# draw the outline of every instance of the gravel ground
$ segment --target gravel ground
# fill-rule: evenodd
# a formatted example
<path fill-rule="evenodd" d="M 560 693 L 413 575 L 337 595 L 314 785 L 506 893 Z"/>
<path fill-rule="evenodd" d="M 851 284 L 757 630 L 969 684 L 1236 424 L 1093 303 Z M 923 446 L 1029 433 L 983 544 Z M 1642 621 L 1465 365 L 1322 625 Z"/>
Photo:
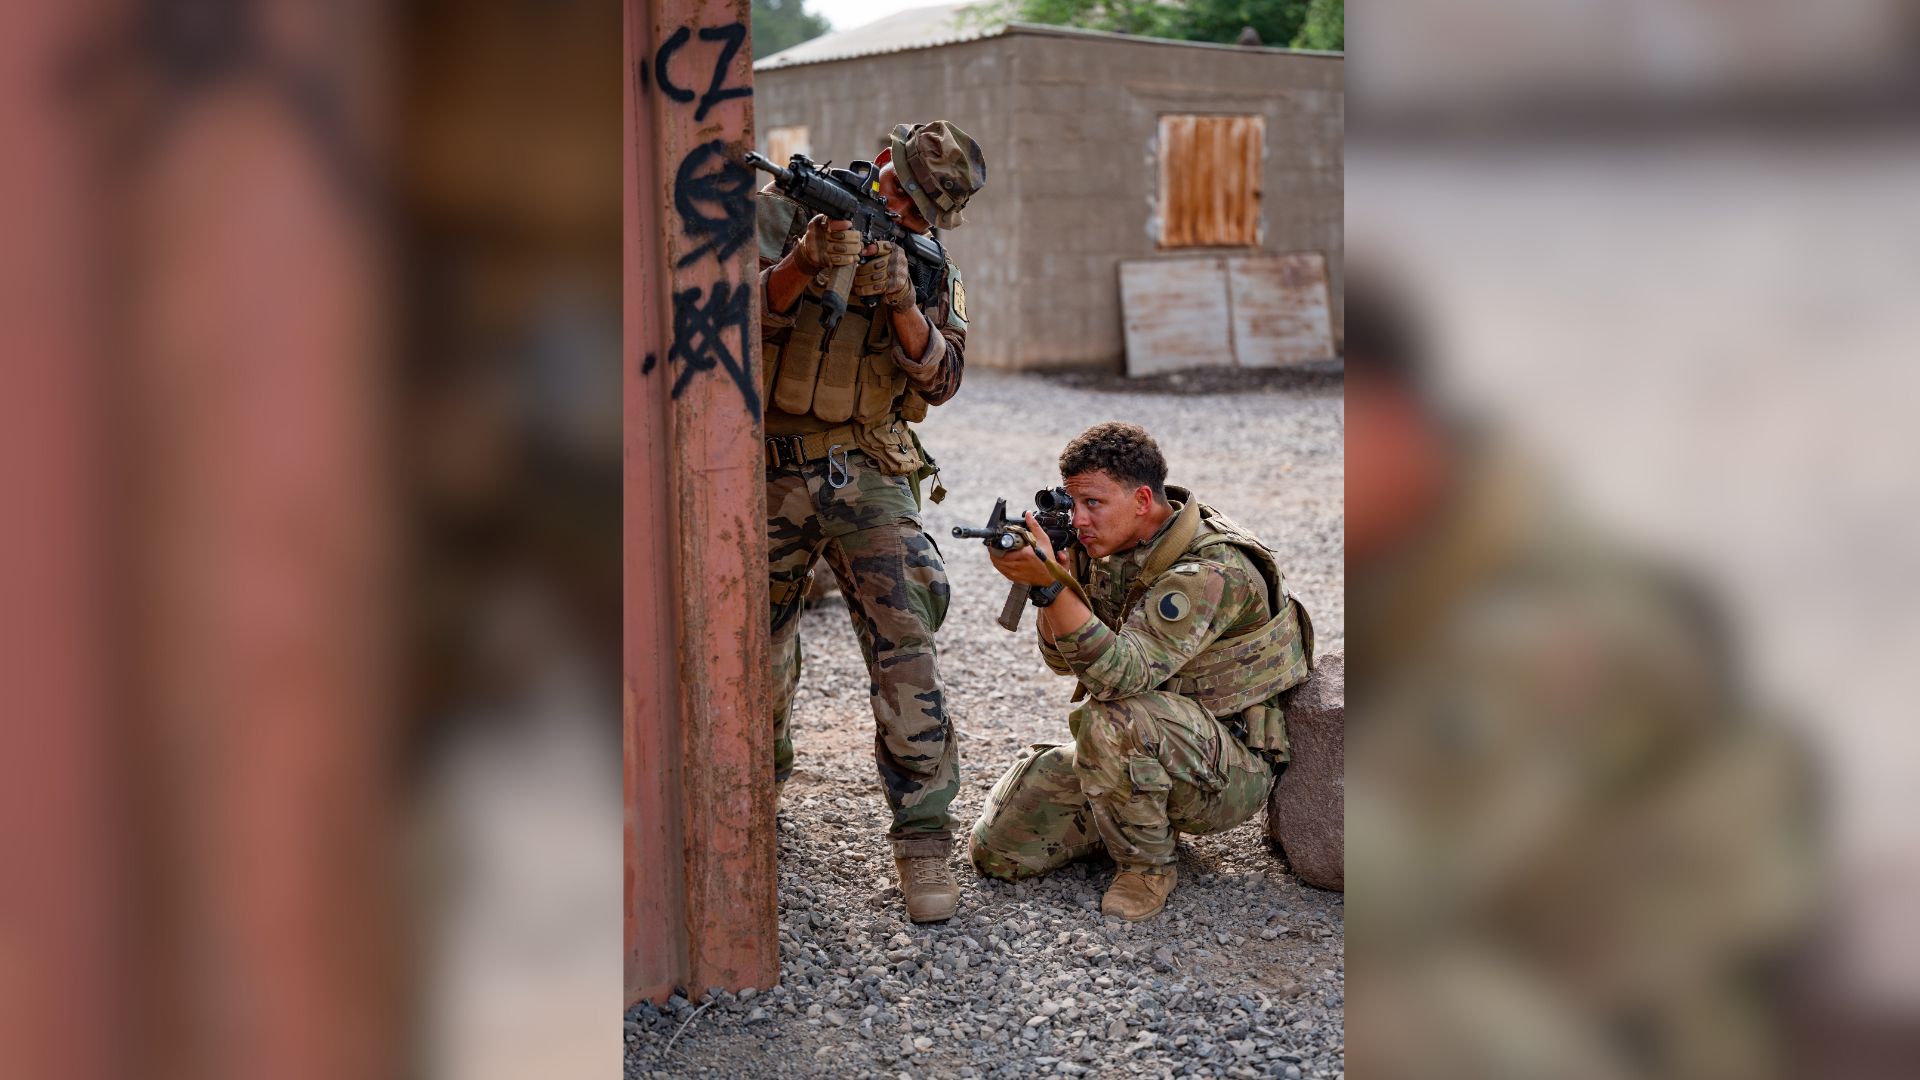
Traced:
<path fill-rule="evenodd" d="M 1344 1076 L 1343 898 L 1302 884 L 1264 844 L 1259 819 L 1219 836 L 1181 838 L 1180 883 L 1161 916 L 1136 925 L 1101 917 L 1097 906 L 1113 870 L 1105 860 L 1072 866 L 1038 881 L 1013 885 L 979 878 L 956 850 L 960 913 L 948 923 L 917 927 L 906 920 L 885 837 L 887 817 L 874 769 L 866 674 L 843 605 L 833 598 L 803 615 L 805 666 L 795 708 L 797 765 L 779 813 L 782 985 L 770 991 L 636 1006 L 625 1018 L 627 1077 L 1171 1075 L 1337 1077 Z M 941 459 L 948 498 L 924 514 L 945 555 L 954 598 L 940 638 L 942 676 L 961 744 L 963 789 L 954 809 L 962 832 L 977 817 L 988 789 L 1023 745 L 1065 741 L 1070 682 L 1046 672 L 1033 645 L 1031 612 L 1015 636 L 994 624 L 1007 587 L 974 542 L 950 539 L 952 525 L 982 523 L 997 495 L 1025 507 L 1036 489 L 1056 483 L 1058 450 L 1083 428 L 1107 418 L 1139 422 L 1155 435 L 1170 462 L 1170 482 L 1191 488 L 1275 546 L 1291 587 L 1311 610 L 1322 653 L 1343 648 L 1342 407 L 1338 369 L 1304 373 L 1199 373 L 1142 387 L 1113 376 L 1018 376 L 979 370 L 921 429 L 925 444 Z"/>

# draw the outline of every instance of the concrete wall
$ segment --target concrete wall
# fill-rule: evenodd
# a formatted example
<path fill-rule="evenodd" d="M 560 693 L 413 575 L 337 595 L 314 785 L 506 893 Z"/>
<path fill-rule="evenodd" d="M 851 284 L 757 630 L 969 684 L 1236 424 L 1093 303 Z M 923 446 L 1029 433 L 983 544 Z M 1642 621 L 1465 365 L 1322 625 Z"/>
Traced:
<path fill-rule="evenodd" d="M 1327 254 L 1336 328 L 1342 314 L 1344 61 L 1330 57 L 1025 31 L 977 42 L 756 72 L 757 129 L 807 124 L 816 160 L 873 156 L 877 134 L 896 121 L 951 119 L 981 142 L 988 161 L 989 185 L 967 208 L 968 224 L 945 237 L 967 283 L 970 363 L 1003 368 L 1081 367 L 1122 370 L 1124 361 L 1117 266 L 1123 258 L 1195 256 L 1227 250 L 1192 248 L 1160 253 L 1149 230 L 1157 187 L 1156 137 L 1162 113 L 1244 113 L 1265 115 L 1267 152 L 1263 185 L 1264 252 L 1321 251 Z"/>

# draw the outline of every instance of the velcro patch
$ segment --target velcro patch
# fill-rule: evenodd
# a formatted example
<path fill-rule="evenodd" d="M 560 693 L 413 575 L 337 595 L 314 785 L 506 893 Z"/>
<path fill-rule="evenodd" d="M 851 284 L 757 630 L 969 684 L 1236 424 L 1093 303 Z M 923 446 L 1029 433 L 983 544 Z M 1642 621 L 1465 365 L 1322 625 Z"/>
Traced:
<path fill-rule="evenodd" d="M 1144 608 L 1150 619 L 1168 630 L 1180 629 L 1204 606 L 1211 577 L 1200 564 L 1181 564 L 1154 582 Z"/>
<path fill-rule="evenodd" d="M 1168 591 L 1160 596 L 1154 606 L 1154 612 L 1165 622 L 1178 622 L 1185 619 L 1191 612 L 1192 604 L 1184 594 L 1176 591 Z"/>
<path fill-rule="evenodd" d="M 957 267 L 950 260 L 947 264 L 949 301 L 948 308 L 948 326 L 963 331 L 967 329 L 968 318 L 965 289 Z"/>

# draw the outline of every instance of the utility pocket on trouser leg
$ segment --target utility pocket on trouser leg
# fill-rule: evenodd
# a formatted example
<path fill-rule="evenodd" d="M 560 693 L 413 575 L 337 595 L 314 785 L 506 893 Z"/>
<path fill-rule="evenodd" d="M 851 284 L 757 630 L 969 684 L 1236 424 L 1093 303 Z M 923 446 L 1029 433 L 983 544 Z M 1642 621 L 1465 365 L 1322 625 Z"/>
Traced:
<path fill-rule="evenodd" d="M 1089 796 L 1089 810 L 1095 826 L 1110 855 L 1123 870 L 1151 870 L 1174 863 L 1174 835 L 1166 813 L 1166 799 L 1172 785 L 1163 766 L 1151 757 L 1133 757 L 1127 762 L 1126 775 L 1120 788 Z"/>
<path fill-rule="evenodd" d="M 1115 804 L 1115 813 L 1123 821 L 1131 825 L 1154 826 L 1167 824 L 1167 796 L 1173 786 L 1168 772 L 1158 760 L 1151 758 L 1134 758 L 1127 766 L 1132 789 L 1130 796 Z"/>

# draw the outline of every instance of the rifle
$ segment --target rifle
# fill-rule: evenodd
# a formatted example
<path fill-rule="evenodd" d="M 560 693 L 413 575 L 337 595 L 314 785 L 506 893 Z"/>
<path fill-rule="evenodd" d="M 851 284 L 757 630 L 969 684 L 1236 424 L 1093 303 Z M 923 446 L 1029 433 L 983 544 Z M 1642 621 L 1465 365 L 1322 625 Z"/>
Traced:
<path fill-rule="evenodd" d="M 785 169 L 755 151 L 747 151 L 743 159 L 748 166 L 772 173 L 775 190 L 810 211 L 824 214 L 831 220 L 848 220 L 864 242 L 888 241 L 902 248 L 909 259 L 918 299 L 931 295 L 936 272 L 944 268 L 945 254 L 937 239 L 920 234 L 902 224 L 878 193 L 879 170 L 869 161 L 855 160 L 849 168 L 831 168 L 831 162 L 818 167 L 806 155 L 794 154 Z M 822 299 L 821 327 L 832 330 L 844 314 L 856 266 L 835 268 Z M 877 305 L 878 297 L 865 298 L 868 308 Z"/>
<path fill-rule="evenodd" d="M 1071 522 L 1072 496 L 1062 487 L 1037 491 L 1034 497 L 1036 521 L 1047 535 L 1057 557 L 1077 546 L 1078 539 Z M 1016 550 L 1030 543 L 1024 525 L 1007 519 L 1005 498 L 998 498 L 984 528 L 953 527 L 952 534 L 955 538 L 982 540 L 987 547 L 1004 552 Z M 1032 587 L 1022 583 L 1013 583 L 997 622 L 1009 632 L 1017 631 Z"/>

